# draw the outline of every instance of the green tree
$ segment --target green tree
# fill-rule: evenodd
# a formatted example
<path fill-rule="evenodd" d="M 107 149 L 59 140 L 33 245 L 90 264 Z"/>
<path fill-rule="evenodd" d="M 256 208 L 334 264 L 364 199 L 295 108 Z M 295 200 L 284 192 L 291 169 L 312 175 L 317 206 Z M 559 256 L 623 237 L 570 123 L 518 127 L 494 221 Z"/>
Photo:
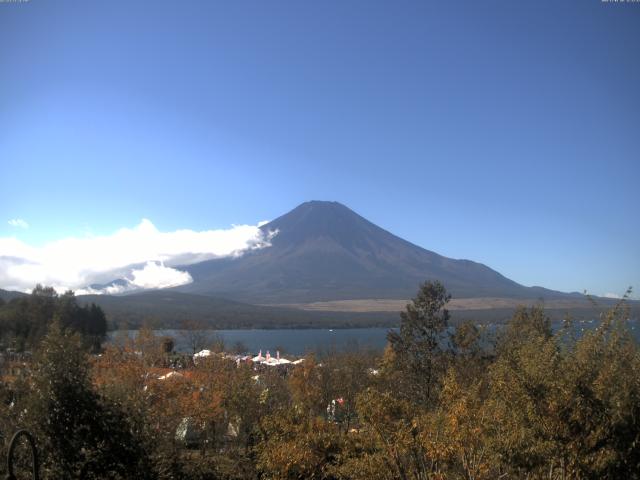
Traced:
<path fill-rule="evenodd" d="M 107 323 L 105 315 L 101 308 L 93 303 L 89 305 L 83 306 L 78 305 L 77 299 L 72 291 L 68 291 L 58 297 L 55 312 L 55 316 L 58 320 L 63 328 L 69 328 L 81 334 L 84 342 L 94 353 L 99 351 L 106 335 L 107 327 Z"/>
<path fill-rule="evenodd" d="M 43 469 L 50 477 L 63 479 L 146 478 L 149 470 L 145 464 L 145 456 L 138 441 L 133 436 L 127 419 L 115 405 L 108 402 L 93 390 L 90 380 L 90 363 L 85 353 L 81 337 L 76 333 L 65 331 L 58 323 L 53 322 L 37 353 L 34 366 L 33 389 L 28 405 L 26 421 L 37 436 L 43 456 Z"/>
<path fill-rule="evenodd" d="M 83 306 L 78 305 L 77 300 L 73 292 L 69 291 L 59 296 L 53 288 L 37 285 L 29 296 L 14 299 L 0 310 L 0 332 L 3 338 L 3 342 L 21 351 L 35 348 L 47 331 L 49 325 L 56 317 L 63 328 L 70 328 L 82 334 L 84 343 L 91 348 L 94 352 L 99 350 L 106 334 L 107 328 L 106 318 L 101 308 L 94 304 Z"/>
<path fill-rule="evenodd" d="M 445 306 L 451 297 L 446 291 L 445 287 L 438 281 L 429 281 L 421 285 L 417 295 L 401 314 L 401 324 L 399 332 L 389 332 L 388 337 L 389 343 L 394 352 L 395 366 L 402 374 L 400 379 L 405 387 L 405 394 L 420 404 L 427 405 L 432 402 L 435 388 L 439 377 L 444 372 L 443 353 L 442 344 L 446 337 L 449 318 L 449 313 Z"/>

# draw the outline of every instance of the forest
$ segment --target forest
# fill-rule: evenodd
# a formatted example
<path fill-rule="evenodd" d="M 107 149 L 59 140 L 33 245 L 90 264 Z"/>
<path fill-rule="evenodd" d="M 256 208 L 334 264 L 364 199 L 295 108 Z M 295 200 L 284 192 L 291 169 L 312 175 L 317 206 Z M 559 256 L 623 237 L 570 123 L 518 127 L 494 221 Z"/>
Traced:
<path fill-rule="evenodd" d="M 7 302 L 0 297 L 0 348 L 4 351 L 15 351 L 20 352 L 29 351 L 39 345 L 41 340 L 46 334 L 50 324 L 55 320 L 64 329 L 77 332 L 81 335 L 84 344 L 94 353 L 100 350 L 107 331 L 107 319 L 102 308 L 93 303 L 81 305 L 72 290 L 60 295 L 51 287 L 44 287 L 38 284 L 29 295 L 19 295 Z"/>
<path fill-rule="evenodd" d="M 631 479 L 640 478 L 640 348 L 629 332 L 628 312 L 624 299 L 600 315 L 598 327 L 577 337 L 571 318 L 555 333 L 542 307 L 519 308 L 504 328 L 492 337 L 471 321 L 450 329 L 447 307 L 450 296 L 440 282 L 426 282 L 400 317 L 400 330 L 389 334 L 385 352 L 354 350 L 307 356 L 301 364 L 290 368 L 263 368 L 221 353 L 190 364 L 172 350 L 170 341 L 155 336 L 152 330 L 143 328 L 134 340 L 97 347 L 105 320 L 98 307 L 78 307 L 71 296 L 57 296 L 42 287 L 23 304 L 1 307 L 3 339 L 27 338 L 33 356 L 4 353 L 0 389 L 0 429 L 5 450 L 12 432 L 24 427 L 33 434 L 40 454 L 40 478 L 89 479 L 362 479 Z M 18 446 L 18 463 L 27 469 L 26 446 Z M 29 327 L 27 336 L 18 333 L 21 320 Z M 48 319 L 40 325 L 30 322 L 41 314 Z"/>

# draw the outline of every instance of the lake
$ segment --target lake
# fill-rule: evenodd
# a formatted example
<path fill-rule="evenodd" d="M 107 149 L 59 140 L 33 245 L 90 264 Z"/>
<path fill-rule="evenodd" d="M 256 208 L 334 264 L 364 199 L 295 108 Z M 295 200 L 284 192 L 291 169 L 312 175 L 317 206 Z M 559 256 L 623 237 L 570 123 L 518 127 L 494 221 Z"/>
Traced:
<path fill-rule="evenodd" d="M 237 343 L 242 343 L 252 353 L 256 353 L 262 349 L 264 355 L 268 349 L 273 354 L 278 349 L 283 353 L 299 355 L 312 351 L 344 350 L 348 348 L 366 348 L 383 349 L 386 343 L 386 335 L 389 328 L 363 328 L 359 329 L 264 329 L 238 330 L 208 330 L 202 332 L 206 339 L 203 343 L 207 349 L 217 338 L 221 338 L 227 350 L 232 350 Z M 155 330 L 156 335 L 173 337 L 175 344 L 175 350 L 188 353 L 191 349 L 188 338 L 188 332 L 177 330 Z M 133 338 L 138 332 L 134 330 L 110 332 L 109 336 L 112 340 L 119 334 L 125 334 Z"/>
<path fill-rule="evenodd" d="M 283 354 L 302 355 L 310 351 L 319 352 L 325 352 L 334 350 L 343 351 L 347 349 L 368 348 L 382 350 L 386 344 L 386 336 L 390 328 L 356 328 L 354 329 L 262 329 L 240 330 L 208 330 L 202 331 L 203 340 L 203 348 L 209 348 L 219 337 L 223 340 L 226 350 L 230 351 L 237 343 L 242 343 L 251 353 L 255 354 L 261 349 L 265 355 L 267 350 L 274 354 L 278 348 Z M 155 330 L 156 335 L 172 337 L 175 343 L 175 349 L 180 352 L 190 352 L 188 332 L 181 330 Z M 578 337 L 584 332 L 596 328 L 599 324 L 598 320 L 575 322 L 574 327 L 575 332 Z M 638 342 L 640 342 L 640 323 L 636 320 L 630 320 L 625 323 Z M 109 338 L 112 342 L 119 335 L 127 335 L 133 339 L 137 333 L 136 329 L 121 331 L 109 332 Z M 496 332 L 498 325 L 488 325 L 487 330 L 490 337 Z M 554 322 L 553 326 L 554 330 L 561 328 L 562 322 Z"/>

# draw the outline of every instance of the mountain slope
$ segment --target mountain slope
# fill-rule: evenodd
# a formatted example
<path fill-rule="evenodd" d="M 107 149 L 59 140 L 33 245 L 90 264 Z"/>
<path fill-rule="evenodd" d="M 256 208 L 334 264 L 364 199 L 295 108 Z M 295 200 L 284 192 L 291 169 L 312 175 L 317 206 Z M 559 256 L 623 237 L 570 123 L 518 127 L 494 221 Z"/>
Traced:
<path fill-rule="evenodd" d="M 455 260 L 437 254 L 406 241 L 375 225 L 338 202 L 311 201 L 303 204 L 288 213 L 261 227 L 265 233 L 277 231 L 270 247 L 250 252 L 239 258 L 209 261 L 185 267 L 194 279 L 192 284 L 178 287 L 179 291 L 199 294 L 212 295 L 255 303 L 285 303 L 370 298 L 408 299 L 414 295 L 420 282 L 430 279 L 442 281 L 455 297 L 554 298 L 569 295 L 537 287 L 528 288 L 518 284 L 486 266 L 469 260 Z"/>

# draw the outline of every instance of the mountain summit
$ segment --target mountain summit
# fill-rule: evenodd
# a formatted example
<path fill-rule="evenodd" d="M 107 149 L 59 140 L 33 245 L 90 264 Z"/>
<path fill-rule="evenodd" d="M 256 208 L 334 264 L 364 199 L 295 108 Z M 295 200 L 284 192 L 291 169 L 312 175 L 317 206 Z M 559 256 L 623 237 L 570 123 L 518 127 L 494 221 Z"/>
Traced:
<path fill-rule="evenodd" d="M 177 288 L 184 292 L 211 295 L 250 302 L 268 304 L 360 299 L 408 299 L 414 295 L 420 283 L 426 280 L 440 280 L 455 297 L 551 298 L 566 295 L 537 287 L 524 287 L 486 266 L 469 260 L 457 260 L 448 258 L 408 242 L 377 226 L 338 202 L 310 201 L 300 205 L 288 213 L 261 227 L 265 234 L 274 233 L 269 247 L 253 251 L 238 258 L 211 260 L 183 268 L 193 276 L 194 283 Z"/>
<path fill-rule="evenodd" d="M 293 210 L 262 227 L 264 232 L 273 231 L 279 231 L 273 242 L 273 245 L 297 247 L 310 240 L 315 243 L 320 239 L 338 244 L 349 250 L 356 248 L 365 248 L 376 236 L 387 232 L 381 229 L 338 202 L 318 201 L 309 201 L 300 205 Z"/>

